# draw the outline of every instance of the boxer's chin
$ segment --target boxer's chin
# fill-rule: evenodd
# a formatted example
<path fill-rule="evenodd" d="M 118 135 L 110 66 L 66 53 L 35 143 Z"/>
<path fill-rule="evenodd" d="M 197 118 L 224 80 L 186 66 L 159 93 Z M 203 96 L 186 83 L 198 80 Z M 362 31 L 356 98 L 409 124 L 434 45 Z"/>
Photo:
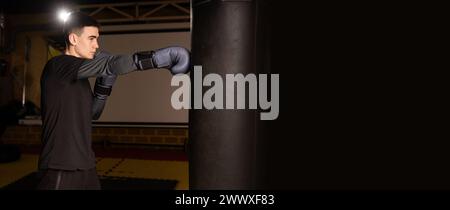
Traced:
<path fill-rule="evenodd" d="M 94 54 L 89 54 L 83 57 L 86 59 L 93 59 L 94 58 Z"/>

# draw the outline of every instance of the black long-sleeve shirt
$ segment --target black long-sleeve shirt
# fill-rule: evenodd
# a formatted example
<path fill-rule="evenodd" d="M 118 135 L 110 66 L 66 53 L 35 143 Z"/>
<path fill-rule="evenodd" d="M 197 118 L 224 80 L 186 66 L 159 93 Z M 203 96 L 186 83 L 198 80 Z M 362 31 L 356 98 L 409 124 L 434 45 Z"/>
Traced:
<path fill-rule="evenodd" d="M 63 55 L 52 58 L 46 64 L 41 77 L 41 105 L 43 126 L 42 127 L 42 148 L 39 160 L 39 169 L 45 169 L 49 168 L 66 170 L 89 169 L 95 167 L 95 157 L 91 145 L 92 118 L 93 96 L 90 84 L 87 78 L 114 74 L 116 75 L 128 73 L 136 69 L 132 56 L 126 55 L 120 56 L 116 56 L 100 53 L 90 60 L 83 59 L 68 55 Z"/>

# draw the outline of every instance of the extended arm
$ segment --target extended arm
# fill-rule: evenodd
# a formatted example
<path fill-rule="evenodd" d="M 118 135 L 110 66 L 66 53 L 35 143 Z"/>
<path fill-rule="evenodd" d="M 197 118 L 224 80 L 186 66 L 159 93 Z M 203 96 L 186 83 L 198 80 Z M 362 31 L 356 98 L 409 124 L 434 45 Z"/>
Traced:
<path fill-rule="evenodd" d="M 166 68 L 170 70 L 172 74 L 187 73 L 190 67 L 190 53 L 185 48 L 179 47 L 169 47 L 151 51 L 145 51 L 137 52 L 132 55 L 114 55 L 104 52 L 100 52 L 92 59 L 84 61 L 80 67 L 78 73 L 78 79 L 82 79 L 92 77 L 126 74 L 136 70 L 143 70 L 159 68 Z"/>
<path fill-rule="evenodd" d="M 105 52 L 101 51 L 93 58 L 95 59 L 86 60 L 83 62 L 78 71 L 78 79 L 82 79 L 92 77 L 97 77 L 114 75 L 118 75 L 125 74 L 137 70 L 137 67 L 133 60 L 133 55 L 112 55 Z"/>

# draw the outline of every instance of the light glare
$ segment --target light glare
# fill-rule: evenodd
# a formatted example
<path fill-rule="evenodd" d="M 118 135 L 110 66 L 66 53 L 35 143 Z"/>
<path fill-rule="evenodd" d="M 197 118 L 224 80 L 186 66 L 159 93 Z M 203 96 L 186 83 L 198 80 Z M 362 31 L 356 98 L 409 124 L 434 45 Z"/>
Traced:
<path fill-rule="evenodd" d="M 61 22 L 66 22 L 70 14 L 69 12 L 64 9 L 62 9 L 58 12 L 58 16 L 59 20 L 63 21 Z"/>

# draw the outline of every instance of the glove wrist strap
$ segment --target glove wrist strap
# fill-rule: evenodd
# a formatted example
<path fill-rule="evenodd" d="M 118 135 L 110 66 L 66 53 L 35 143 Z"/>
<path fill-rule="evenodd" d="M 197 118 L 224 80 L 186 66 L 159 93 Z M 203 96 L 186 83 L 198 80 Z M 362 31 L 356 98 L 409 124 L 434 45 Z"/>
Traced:
<path fill-rule="evenodd" d="M 94 93 L 100 95 L 105 95 L 110 96 L 111 92 L 112 92 L 112 88 L 108 87 L 104 87 L 99 85 L 95 85 L 94 89 Z"/>
<path fill-rule="evenodd" d="M 153 59 L 154 51 L 141 51 L 143 52 L 138 52 L 133 55 L 134 61 L 138 69 L 141 70 L 151 69 L 155 68 L 154 62 Z"/>

